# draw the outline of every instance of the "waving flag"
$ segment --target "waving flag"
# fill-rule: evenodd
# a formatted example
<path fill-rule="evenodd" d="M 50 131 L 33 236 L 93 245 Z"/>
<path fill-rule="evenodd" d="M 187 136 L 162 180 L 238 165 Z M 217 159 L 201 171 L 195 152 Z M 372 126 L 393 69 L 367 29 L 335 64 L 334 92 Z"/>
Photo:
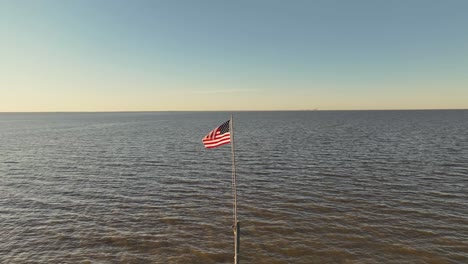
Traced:
<path fill-rule="evenodd" d="M 205 147 L 206 148 L 213 148 L 227 144 L 231 142 L 230 131 L 230 120 L 228 120 L 220 126 L 216 128 L 206 135 L 202 140 Z"/>
<path fill-rule="evenodd" d="M 233 220 L 234 244 L 234 263 L 239 263 L 239 257 L 240 231 L 240 223 L 237 217 L 237 187 L 236 181 L 237 177 L 236 174 L 235 155 L 234 140 L 233 117 L 231 113 L 231 118 L 220 126 L 216 128 L 206 135 L 202 140 L 205 147 L 209 149 L 231 143 L 232 157 L 232 178 L 233 200 Z"/>

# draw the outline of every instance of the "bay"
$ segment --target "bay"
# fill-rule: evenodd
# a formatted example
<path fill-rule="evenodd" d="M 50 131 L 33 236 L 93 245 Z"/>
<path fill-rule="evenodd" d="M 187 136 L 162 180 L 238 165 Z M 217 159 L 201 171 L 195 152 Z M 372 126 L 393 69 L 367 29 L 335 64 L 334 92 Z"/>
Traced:
<path fill-rule="evenodd" d="M 241 248 L 240 259 L 242 263 L 468 263 L 468 110 L 427 110 L 422 111 L 301 111 L 279 112 L 234 112 L 234 118 L 238 181 L 238 213 L 241 224 Z M 233 263 L 231 167 L 230 145 L 210 150 L 204 149 L 200 140 L 205 134 L 228 119 L 229 112 L 121 112 L 117 113 L 0 113 L 0 263 Z"/>

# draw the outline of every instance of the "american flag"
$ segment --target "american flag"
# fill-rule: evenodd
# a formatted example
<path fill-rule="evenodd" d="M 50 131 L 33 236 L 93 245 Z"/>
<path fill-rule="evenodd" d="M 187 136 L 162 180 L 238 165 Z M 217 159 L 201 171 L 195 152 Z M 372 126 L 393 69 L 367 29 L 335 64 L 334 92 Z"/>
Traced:
<path fill-rule="evenodd" d="M 205 147 L 206 148 L 213 148 L 227 144 L 231 142 L 230 131 L 230 120 L 228 120 L 220 126 L 216 128 L 206 135 L 202 140 Z"/>

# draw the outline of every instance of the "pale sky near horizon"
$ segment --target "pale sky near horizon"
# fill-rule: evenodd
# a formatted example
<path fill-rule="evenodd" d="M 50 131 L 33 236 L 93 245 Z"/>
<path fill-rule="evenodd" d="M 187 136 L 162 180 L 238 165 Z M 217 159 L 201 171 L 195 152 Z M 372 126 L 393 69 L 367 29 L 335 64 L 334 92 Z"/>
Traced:
<path fill-rule="evenodd" d="M 396 1 L 371 0 L 341 1 L 336 0 L 292 1 L 268 0 L 238 1 L 183 1 L 55 0 L 0 0 L 0 112 L 35 111 L 149 111 L 172 110 L 292 110 L 315 109 L 325 110 L 350 109 L 468 109 L 468 1 L 459 0 L 435 1 L 428 0 Z"/>

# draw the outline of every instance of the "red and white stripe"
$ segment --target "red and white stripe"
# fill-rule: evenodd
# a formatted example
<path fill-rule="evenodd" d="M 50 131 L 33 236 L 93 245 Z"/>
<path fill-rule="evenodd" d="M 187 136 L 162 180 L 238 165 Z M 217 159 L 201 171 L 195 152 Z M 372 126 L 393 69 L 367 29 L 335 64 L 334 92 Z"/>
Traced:
<path fill-rule="evenodd" d="M 220 134 L 219 127 L 212 131 L 202 139 L 205 148 L 213 148 L 227 144 L 231 142 L 230 133 L 231 132 L 223 133 L 225 134 Z"/>

